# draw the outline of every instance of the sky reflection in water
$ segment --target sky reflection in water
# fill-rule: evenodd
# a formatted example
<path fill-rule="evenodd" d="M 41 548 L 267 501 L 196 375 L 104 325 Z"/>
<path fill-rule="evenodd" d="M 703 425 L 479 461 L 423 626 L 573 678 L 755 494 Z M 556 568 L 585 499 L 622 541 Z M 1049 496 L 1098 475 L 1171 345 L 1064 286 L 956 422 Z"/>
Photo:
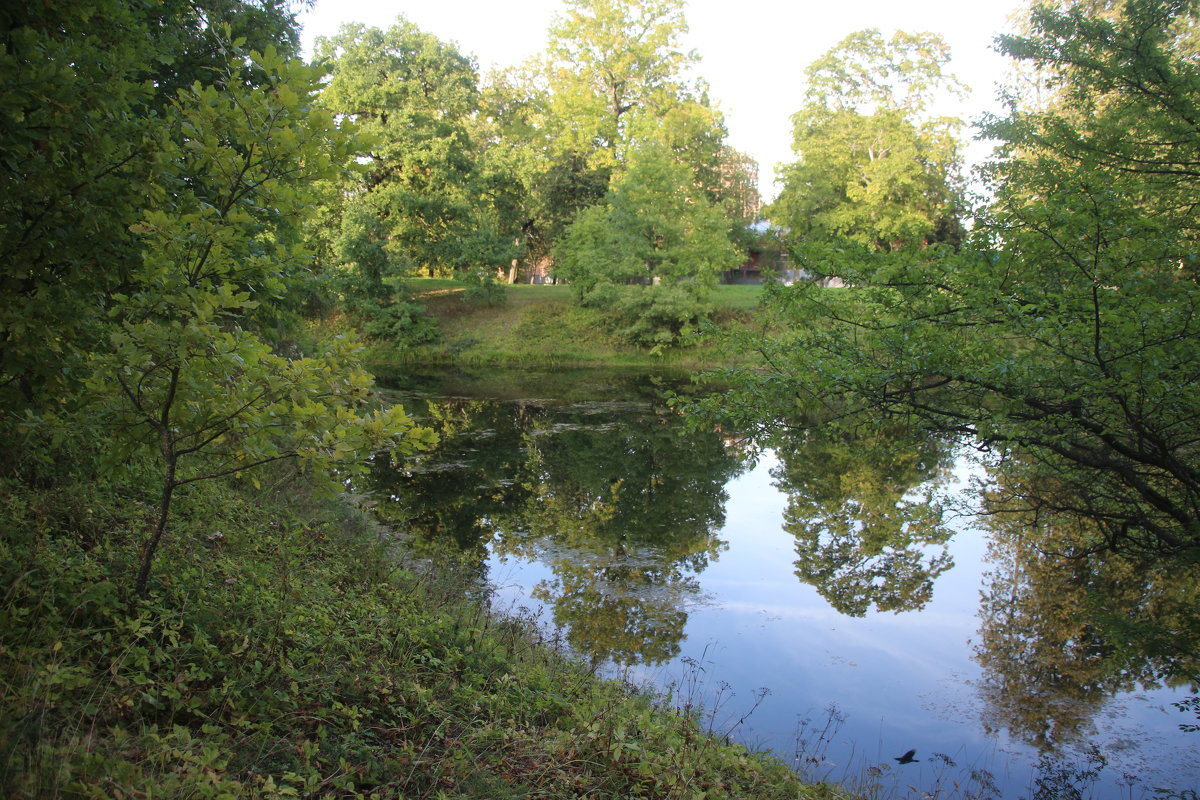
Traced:
<path fill-rule="evenodd" d="M 544 616 L 576 628 L 571 642 L 579 649 L 595 646 L 610 673 L 674 689 L 676 701 L 720 702 L 713 724 L 749 744 L 768 747 L 813 778 L 879 784 L 893 796 L 908 796 L 910 787 L 968 798 L 974 770 L 987 770 L 1004 798 L 1032 796 L 1037 752 L 1004 734 L 987 735 L 981 722 L 988 710 L 978 687 L 982 672 L 972 655 L 978 643 L 980 593 L 987 535 L 967 529 L 949 544 L 955 567 L 936 576 L 932 598 L 922 610 L 844 615 L 796 575 L 797 538 L 784 529 L 788 495 L 779 489 L 784 465 L 769 451 L 751 467 L 731 464 L 707 441 L 690 457 L 658 431 L 677 422 L 644 404 L 561 406 L 550 404 L 475 404 L 470 414 L 458 414 L 444 453 L 433 461 L 423 492 L 436 485 L 456 496 L 422 501 L 447 509 L 416 521 L 431 531 L 453 527 L 460 544 L 471 545 L 461 529 L 470 519 L 479 543 L 494 537 L 484 557 L 499 609 L 548 605 Z M 1169 705 L 1184 694 L 1164 690 L 1123 695 L 1105 705 L 1091 738 L 1108 759 L 1094 796 L 1141 797 L 1154 785 L 1182 789 L 1200 785 L 1199 735 L 1178 731 L 1187 718 Z M 649 504 L 677 503 L 688 519 L 675 522 L 659 508 L 633 508 L 640 496 Z M 624 524 L 667 527 L 661 548 L 650 535 L 625 530 Z M 770 690 L 746 722 L 737 721 L 753 705 L 759 686 Z M 706 487 L 696 464 L 707 465 L 719 485 Z M 915 747 L 917 763 L 898 764 L 894 758 Z M 471 473 L 471 454 L 487 453 L 485 466 Z M 1138 788 L 1120 785 L 1125 772 L 1140 776 Z M 657 550 L 669 564 L 654 568 L 646 558 Z M 472 474 L 457 484 L 442 467 Z M 562 541 L 552 540 L 549 530 L 572 528 Z M 673 464 L 683 473 L 677 480 L 660 474 Z M 648 665 L 624 649 L 649 652 Z M 967 468 L 954 463 L 953 478 L 961 481 Z M 487 502 L 473 511 L 464 496 Z M 475 423 L 489 429 L 482 437 L 470 431 Z M 813 458 L 828 455 L 819 442 Z M 416 499 L 400 491 L 400 503 Z M 814 497 L 822 489 L 803 486 Z"/>

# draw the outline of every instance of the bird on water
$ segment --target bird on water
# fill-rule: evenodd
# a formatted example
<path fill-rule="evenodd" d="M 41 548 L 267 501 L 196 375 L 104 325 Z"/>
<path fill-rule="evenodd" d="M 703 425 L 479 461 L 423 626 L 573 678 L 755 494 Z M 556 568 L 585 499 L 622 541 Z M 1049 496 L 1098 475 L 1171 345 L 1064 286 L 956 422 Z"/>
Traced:
<path fill-rule="evenodd" d="M 919 762 L 919 760 L 914 758 L 915 753 L 915 749 L 911 749 L 901 756 L 893 758 L 899 763 L 904 764 Z"/>

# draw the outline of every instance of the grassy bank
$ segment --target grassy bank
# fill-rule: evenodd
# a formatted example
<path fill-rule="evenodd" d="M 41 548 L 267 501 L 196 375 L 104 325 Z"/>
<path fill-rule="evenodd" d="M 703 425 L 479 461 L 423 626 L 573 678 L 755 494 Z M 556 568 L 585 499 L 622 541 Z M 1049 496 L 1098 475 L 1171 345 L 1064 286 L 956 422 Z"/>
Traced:
<path fill-rule="evenodd" d="M 553 648 L 529 620 L 494 618 L 481 604 L 472 566 L 432 557 L 402 559 L 393 538 L 344 502 L 310 497 L 302 477 L 281 469 L 261 475 L 263 488 L 217 481 L 195 485 L 183 495 L 156 569 L 150 600 L 135 605 L 129 586 L 137 549 L 152 513 L 144 487 L 151 484 L 136 463 L 104 485 L 46 472 L 0 481 L 0 510 L 6 525 L 0 547 L 0 795 L 9 798 L 607 798 L 826 797 L 829 790 L 803 786 L 784 765 L 702 733 L 699 712 L 675 714 L 654 697 L 595 676 Z"/>
<path fill-rule="evenodd" d="M 504 301 L 492 304 L 466 299 L 466 287 L 456 281 L 428 279 L 408 283 L 416 298 L 426 306 L 427 313 L 436 320 L 440 334 L 439 341 L 407 349 L 376 341 L 367 358 L 374 364 L 439 364 L 511 366 L 527 365 L 696 368 L 721 363 L 725 358 L 712 344 L 653 349 L 631 345 L 615 333 L 612 317 L 604 312 L 578 306 L 571 286 L 515 285 L 502 286 Z M 715 322 L 725 327 L 751 324 L 762 287 L 752 286 L 719 286 L 714 294 Z"/>

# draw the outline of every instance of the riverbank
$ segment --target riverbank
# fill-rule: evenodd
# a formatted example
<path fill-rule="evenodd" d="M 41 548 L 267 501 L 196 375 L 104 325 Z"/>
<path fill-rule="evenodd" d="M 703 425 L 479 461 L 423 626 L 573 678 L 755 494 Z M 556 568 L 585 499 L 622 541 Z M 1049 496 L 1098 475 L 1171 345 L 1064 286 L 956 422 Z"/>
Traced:
<path fill-rule="evenodd" d="M 685 345 L 657 348 L 636 346 L 621 338 L 612 314 L 579 305 L 574 299 L 574 288 L 563 285 L 502 285 L 495 287 L 504 299 L 491 302 L 470 298 L 466 284 L 451 280 L 419 279 L 408 282 L 415 300 L 423 304 L 440 333 L 436 341 L 406 348 L 379 341 L 371 342 L 365 358 L 375 368 L 390 368 L 403 364 L 479 366 L 532 366 L 694 369 L 725 364 L 730 360 L 713 342 L 689 341 Z M 712 295 L 714 324 L 723 328 L 743 327 L 753 322 L 762 290 L 761 286 L 719 286 Z"/>
<path fill-rule="evenodd" d="M 0 487 L 6 534 L 0 541 L 0 753 L 0 793 L 7 797 L 203 798 L 262 797 L 550 798 L 837 797 L 830 788 L 803 786 L 784 764 L 703 732 L 698 708 L 681 715 L 653 695 L 596 676 L 558 650 L 529 619 L 492 617 L 472 576 L 441 554 L 399 555 L 394 539 L 361 510 L 310 495 L 303 478 L 282 467 L 258 474 L 259 489 L 246 482 L 205 481 L 183 495 L 159 559 L 150 600 L 134 605 L 129 581 L 149 508 L 138 463 L 110 485 L 96 486 L 45 474 L 37 486 L 6 481 Z"/>

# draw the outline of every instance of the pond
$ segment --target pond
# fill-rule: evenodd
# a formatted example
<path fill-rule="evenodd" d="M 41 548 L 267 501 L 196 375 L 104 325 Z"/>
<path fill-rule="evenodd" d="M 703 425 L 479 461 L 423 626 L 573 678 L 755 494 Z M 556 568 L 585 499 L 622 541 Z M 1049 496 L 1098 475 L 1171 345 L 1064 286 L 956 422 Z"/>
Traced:
<path fill-rule="evenodd" d="M 884 797 L 1122 797 L 1183 796 L 1200 786 L 1200 734 L 1180 729 L 1197 721 L 1188 679 L 1196 677 L 1196 572 L 1073 561 L 1034 549 L 1018 527 L 991 518 L 984 525 L 963 512 L 971 479 L 982 476 L 981 468 L 941 443 L 915 440 L 899 431 L 830 436 L 816 426 L 754 443 L 736 431 L 687 431 L 682 418 L 662 402 L 663 389 L 682 385 L 676 377 L 593 372 L 410 376 L 393 381 L 389 393 L 443 437 L 437 449 L 401 469 L 376 469 L 377 513 L 416 536 L 449 540 L 474 559 L 499 611 L 534 615 L 600 671 L 669 693 L 675 704 L 701 706 L 712 728 L 752 747 L 768 748 L 808 778 L 839 782 Z M 1111 644 L 1122 623 L 1135 632 L 1122 647 Z"/>

